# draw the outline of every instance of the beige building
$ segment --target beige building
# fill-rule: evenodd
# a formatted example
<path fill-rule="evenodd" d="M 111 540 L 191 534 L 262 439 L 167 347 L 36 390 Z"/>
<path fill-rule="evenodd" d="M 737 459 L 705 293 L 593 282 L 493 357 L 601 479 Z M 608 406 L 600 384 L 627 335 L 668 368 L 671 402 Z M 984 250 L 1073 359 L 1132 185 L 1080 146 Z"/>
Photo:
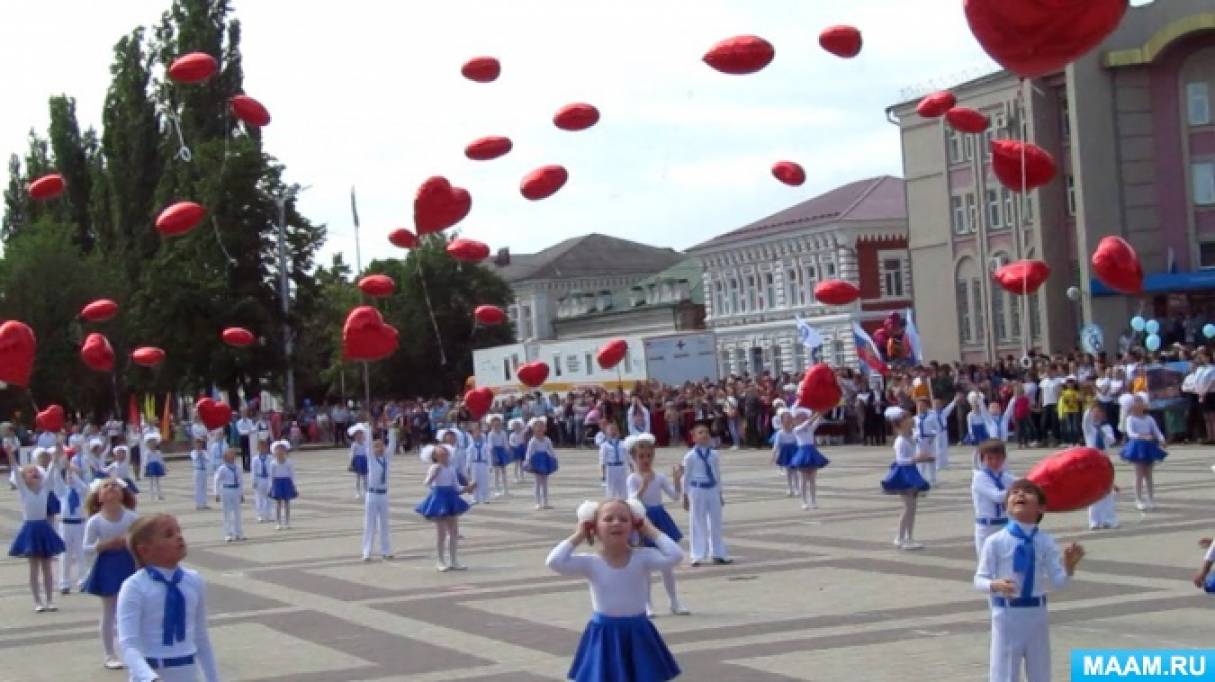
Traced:
<path fill-rule="evenodd" d="M 983 135 L 957 134 L 940 119 L 926 120 L 914 113 L 918 97 L 890 107 L 888 115 L 901 131 L 917 321 L 923 333 L 924 352 L 929 359 L 975 361 L 1023 353 L 1027 347 L 1058 352 L 1076 347 L 1080 324 L 1093 321 L 1102 329 L 1105 348 L 1110 349 L 1133 314 L 1160 319 L 1191 316 L 1215 319 L 1215 270 L 1215 225 L 1215 123 L 1212 116 L 1212 94 L 1215 90 L 1215 7 L 1210 0 L 1167 0 L 1129 10 L 1121 26 L 1104 43 L 1064 71 L 1022 85 L 1014 74 L 999 72 L 953 87 L 960 104 L 989 114 L 993 126 Z M 1059 174 L 1051 184 L 1023 196 L 1007 191 L 991 175 L 988 142 L 993 138 L 1027 139 L 1050 152 L 1059 164 Z M 1125 237 L 1139 252 L 1147 277 L 1144 296 L 1119 296 L 1092 280 L 1087 259 L 1101 238 L 1110 234 Z M 992 285 L 991 272 L 1003 262 L 1034 257 L 1048 262 L 1053 274 L 1036 296 L 1013 296 Z M 1080 290 L 1075 304 L 1066 295 L 1070 286 Z"/>

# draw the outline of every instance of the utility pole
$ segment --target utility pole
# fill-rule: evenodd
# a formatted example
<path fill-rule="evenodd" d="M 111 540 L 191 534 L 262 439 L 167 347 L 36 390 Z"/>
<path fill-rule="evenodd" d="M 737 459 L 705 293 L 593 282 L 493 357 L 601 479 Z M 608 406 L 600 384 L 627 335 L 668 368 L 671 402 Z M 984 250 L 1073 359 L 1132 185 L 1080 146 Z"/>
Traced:
<path fill-rule="evenodd" d="M 292 333 L 288 317 L 289 311 L 289 286 L 286 239 L 286 205 L 287 197 L 283 195 L 276 199 L 278 211 L 278 250 L 280 271 L 279 284 L 280 299 L 283 322 L 284 353 L 286 368 L 286 378 L 285 399 L 287 412 L 293 412 L 295 408 L 295 390 L 292 357 L 293 352 Z"/>
<path fill-rule="evenodd" d="M 362 271 L 359 232 L 360 227 L 354 185 L 351 188 L 351 208 L 354 227 L 356 254 L 356 275 L 361 275 Z M 367 413 L 370 420 L 370 401 L 369 378 L 369 370 L 367 361 L 362 361 L 362 369 L 364 389 L 364 401 L 363 408 Z M 366 302 L 366 296 L 361 294 L 361 298 Z"/>

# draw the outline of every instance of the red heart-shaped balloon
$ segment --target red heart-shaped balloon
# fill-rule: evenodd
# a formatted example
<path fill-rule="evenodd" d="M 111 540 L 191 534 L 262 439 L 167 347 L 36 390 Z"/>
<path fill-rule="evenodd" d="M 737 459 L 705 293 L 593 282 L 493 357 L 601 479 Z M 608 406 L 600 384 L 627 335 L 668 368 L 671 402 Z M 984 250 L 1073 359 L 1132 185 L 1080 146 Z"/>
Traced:
<path fill-rule="evenodd" d="M 466 157 L 472 160 L 491 160 L 504 155 L 512 150 L 513 144 L 510 138 L 502 136 L 488 136 L 477 139 L 464 148 Z"/>
<path fill-rule="evenodd" d="M 174 204 L 163 210 L 159 215 L 155 223 L 157 231 L 166 236 L 175 236 L 184 234 L 195 228 L 203 219 L 206 214 L 206 209 L 197 203 L 189 201 L 183 201 Z"/>
<path fill-rule="evenodd" d="M 416 248 L 419 243 L 418 237 L 412 232 L 405 228 L 398 228 L 389 233 L 389 241 L 396 247 L 409 249 Z"/>
<path fill-rule="evenodd" d="M 119 309 L 118 305 L 115 301 L 108 299 L 99 299 L 90 303 L 83 307 L 80 313 L 80 317 L 90 322 L 102 322 L 110 320 L 117 315 Z"/>
<path fill-rule="evenodd" d="M 506 314 L 500 307 L 489 305 L 480 305 L 475 308 L 474 312 L 474 316 L 477 322 L 483 325 L 490 326 L 494 326 L 503 323 L 507 318 Z"/>
<path fill-rule="evenodd" d="M 529 387 L 538 387 L 542 385 L 548 377 L 549 373 L 549 366 L 542 361 L 533 361 L 519 366 L 516 372 L 516 375 L 520 382 Z"/>
<path fill-rule="evenodd" d="M 447 245 L 446 250 L 449 255 L 458 260 L 465 262 L 479 262 L 489 257 L 490 251 L 488 245 L 478 241 L 464 238 L 456 238 Z"/>
<path fill-rule="evenodd" d="M 494 399 L 493 391 L 487 387 L 478 387 L 467 391 L 464 395 L 464 403 L 470 414 L 475 419 L 479 419 L 485 415 L 491 407 Z"/>
<path fill-rule="evenodd" d="M 808 368 L 799 386 L 797 404 L 817 412 L 824 412 L 837 406 L 842 396 L 842 392 L 840 388 L 834 372 L 830 366 L 824 363 L 819 363 Z"/>
<path fill-rule="evenodd" d="M 1114 485 L 1115 471 L 1109 457 L 1097 449 L 1085 447 L 1075 447 L 1046 457 L 1031 468 L 1026 477 L 1042 488 L 1046 495 L 1046 512 L 1066 512 L 1082 509 L 1100 500 L 1108 494 Z"/>
<path fill-rule="evenodd" d="M 626 355 L 628 350 L 628 343 L 623 339 L 615 339 L 606 343 L 597 350 L 596 359 L 600 367 L 606 370 L 614 367 L 622 361 Z"/>
<path fill-rule="evenodd" d="M 804 169 L 797 163 L 790 161 L 779 161 L 773 165 L 771 170 L 774 177 L 786 184 L 792 186 L 799 186 L 803 184 L 806 178 Z"/>
<path fill-rule="evenodd" d="M 389 276 L 381 274 L 374 274 L 363 277 L 359 280 L 358 285 L 361 291 L 369 296 L 379 298 L 391 295 L 395 289 L 395 281 Z"/>
<path fill-rule="evenodd" d="M 940 91 L 931 94 L 923 98 L 918 104 L 916 110 L 919 115 L 924 118 L 936 118 L 942 116 L 956 105 L 956 98 L 954 94 L 948 91 Z"/>
<path fill-rule="evenodd" d="M 1056 162 L 1047 151 L 1031 143 L 1004 139 L 991 140 L 990 146 L 992 153 L 992 170 L 1001 184 L 1015 192 L 1024 192 L 1047 184 L 1055 177 L 1057 170 Z"/>
<path fill-rule="evenodd" d="M 232 409 L 226 402 L 216 401 L 210 398 L 202 398 L 195 405 L 200 420 L 209 431 L 221 428 L 229 424 L 232 416 Z"/>
<path fill-rule="evenodd" d="M 964 0 L 964 12 L 972 33 L 988 54 L 1004 67 L 1024 78 L 1036 78 L 1059 70 L 1099 45 L 1120 23 L 1128 7 L 1128 0 Z"/>
<path fill-rule="evenodd" d="M 1019 295 L 1026 295 L 1035 293 L 1050 275 L 1051 269 L 1043 260 L 1021 260 L 1010 263 L 999 268 L 993 273 L 993 277 L 1002 288 L 1011 293 Z"/>
<path fill-rule="evenodd" d="M 752 35 L 741 35 L 722 40 L 716 44 L 703 56 L 702 60 L 714 69 L 727 74 L 742 75 L 757 72 L 769 64 L 774 58 L 774 48 L 772 44 L 760 37 Z"/>
<path fill-rule="evenodd" d="M 48 200 L 56 198 L 61 195 L 65 187 L 65 182 L 61 174 L 56 173 L 52 173 L 40 177 L 29 184 L 27 190 L 31 198 L 35 200 Z"/>
<path fill-rule="evenodd" d="M 497 79 L 500 74 L 501 68 L 500 63 L 496 58 L 489 56 L 481 56 L 470 59 L 462 66 L 461 71 L 462 75 L 467 78 L 474 81 L 484 83 L 491 82 Z"/>
<path fill-rule="evenodd" d="M 568 181 L 568 171 L 560 165 L 546 165 L 532 171 L 525 176 L 521 183 L 521 192 L 525 198 L 535 201 L 549 197 L 558 191 Z"/>
<path fill-rule="evenodd" d="M 954 107 L 945 113 L 946 122 L 958 132 L 976 134 L 985 132 L 991 123 L 988 116 L 974 109 L 963 107 Z"/>
<path fill-rule="evenodd" d="M 37 430 L 47 432 L 59 432 L 64 428 L 65 418 L 65 414 L 63 408 L 57 404 L 52 404 L 45 409 L 37 413 L 35 425 Z"/>
<path fill-rule="evenodd" d="M 102 372 L 109 372 L 114 368 L 115 356 L 112 346 L 105 335 L 95 332 L 88 335 L 82 345 L 80 355 L 82 362 L 91 369 Z"/>
<path fill-rule="evenodd" d="M 211 77 L 218 70 L 218 61 L 210 55 L 202 52 L 194 52 L 178 57 L 173 61 L 168 69 L 168 74 L 171 79 L 179 83 L 192 84 L 201 82 Z"/>
<path fill-rule="evenodd" d="M 35 335 L 29 326 L 19 321 L 9 320 L 0 325 L 0 381 L 16 386 L 23 387 L 27 386 L 33 367 L 37 343 Z"/>
<path fill-rule="evenodd" d="M 1098 280 L 1109 288 L 1124 294 L 1138 294 L 1142 292 L 1144 275 L 1140 260 L 1134 248 L 1121 237 L 1107 236 L 1100 241 L 1091 258 L 1093 271 Z"/>
<path fill-rule="evenodd" d="M 578 131 L 586 129 L 596 124 L 599 120 L 600 114 L 597 108 L 587 103 L 571 103 L 563 107 L 554 115 L 553 122 L 558 128 L 569 131 Z"/>
<path fill-rule="evenodd" d="M 862 46 L 862 37 L 860 31 L 852 26 L 841 25 L 827 28 L 820 35 L 820 46 L 827 51 L 842 58 L 852 58 L 860 53 Z"/>
<path fill-rule="evenodd" d="M 235 95 L 230 102 L 231 110 L 234 116 L 249 125 L 255 127 L 262 127 L 268 125 L 271 121 L 271 116 L 265 106 L 257 100 L 246 95 Z"/>
<path fill-rule="evenodd" d="M 426 180 L 417 191 L 414 202 L 414 219 L 417 236 L 441 231 L 455 225 L 469 214 L 471 207 L 471 196 L 466 189 L 452 186 L 445 177 L 435 176 Z"/>
<path fill-rule="evenodd" d="M 372 306 L 358 306 L 349 313 L 343 328 L 343 358 L 349 360 L 375 361 L 387 357 L 396 351 L 399 343 L 399 334 L 395 328 L 385 323 L 379 311 Z"/>
<path fill-rule="evenodd" d="M 226 344 L 235 347 L 245 347 L 253 344 L 256 339 L 255 335 L 249 330 L 241 327 L 230 327 L 222 330 L 221 335 L 222 341 Z"/>
<path fill-rule="evenodd" d="M 166 355 L 164 350 L 157 347 L 146 346 L 137 348 L 131 353 L 132 360 L 137 364 L 141 366 L 151 368 L 157 366 L 165 359 Z"/>
<path fill-rule="evenodd" d="M 846 305 L 860 298 L 860 290 L 853 284 L 843 280 L 833 279 L 819 282 L 815 287 L 813 292 L 816 300 L 828 305 Z"/>

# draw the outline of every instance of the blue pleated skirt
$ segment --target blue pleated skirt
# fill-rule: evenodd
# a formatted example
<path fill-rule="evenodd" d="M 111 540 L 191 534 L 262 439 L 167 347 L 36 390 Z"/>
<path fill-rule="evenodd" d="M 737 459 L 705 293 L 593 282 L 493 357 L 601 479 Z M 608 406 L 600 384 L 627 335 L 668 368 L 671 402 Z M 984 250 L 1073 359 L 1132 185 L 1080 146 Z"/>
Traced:
<path fill-rule="evenodd" d="M 664 505 L 646 506 L 646 514 L 651 523 L 659 530 L 666 534 L 671 540 L 678 542 L 682 539 L 683 535 L 674 520 L 665 509 Z M 656 546 L 646 538 L 642 543 L 646 546 Z"/>
<path fill-rule="evenodd" d="M 1204 583 L 1204 588 L 1205 592 L 1211 594 L 1215 594 L 1215 572 L 1209 572 Z"/>
<path fill-rule="evenodd" d="M 13 557 L 51 557 L 56 556 L 64 552 L 66 548 L 62 539 L 47 520 L 24 521 L 10 547 L 9 555 Z"/>
<path fill-rule="evenodd" d="M 983 441 L 991 437 L 988 433 L 987 429 L 985 425 L 974 425 L 970 425 L 966 436 L 963 440 L 963 443 L 976 446 Z"/>
<path fill-rule="evenodd" d="M 1136 439 L 1131 439 L 1122 449 L 1120 455 L 1123 460 L 1130 462 L 1139 462 L 1152 463 L 1163 460 L 1167 456 L 1167 452 L 1162 449 L 1155 441 L 1151 441 Z"/>
<path fill-rule="evenodd" d="M 884 492 L 888 494 L 899 494 L 909 491 L 927 492 L 931 486 L 921 475 L 915 464 L 904 464 L 892 463 L 886 476 L 882 479 L 881 484 Z"/>
<path fill-rule="evenodd" d="M 355 455 L 351 458 L 350 467 L 353 472 L 357 474 L 364 475 L 368 474 L 368 463 L 366 455 Z"/>
<path fill-rule="evenodd" d="M 579 682 L 662 682 L 676 678 L 682 672 L 653 623 L 644 614 L 624 617 L 613 617 L 595 613 L 583 633 L 567 678 Z"/>
<path fill-rule="evenodd" d="M 539 475 L 550 475 L 558 471 L 558 462 L 555 456 L 550 453 L 541 451 L 533 453 L 530 465 L 530 471 Z"/>
<path fill-rule="evenodd" d="M 460 495 L 459 490 L 454 486 L 437 486 L 432 488 L 429 494 L 415 507 L 415 511 L 427 519 L 431 519 L 461 515 L 469 510 L 470 506 Z"/>
<path fill-rule="evenodd" d="M 795 443 L 785 443 L 780 445 L 776 460 L 776 465 L 783 468 L 789 467 L 791 461 L 798 450 L 798 445 Z"/>
<path fill-rule="evenodd" d="M 292 479 L 285 477 L 278 477 L 272 479 L 271 489 L 269 493 L 269 497 L 276 500 L 292 500 L 299 496 Z"/>
<path fill-rule="evenodd" d="M 124 581 L 137 570 L 133 557 L 126 548 L 103 551 L 97 557 L 82 589 L 85 592 L 99 596 L 113 596 L 117 595 Z"/>
<path fill-rule="evenodd" d="M 164 477 L 166 474 L 166 470 L 163 463 L 160 461 L 152 461 L 154 462 L 149 462 L 145 465 L 144 472 L 145 477 Z"/>
<path fill-rule="evenodd" d="M 492 446 L 492 465 L 495 467 L 505 467 L 513 460 L 513 456 L 507 446 Z"/>
<path fill-rule="evenodd" d="M 524 461 L 526 458 L 526 452 L 527 448 L 525 444 L 521 445 L 515 446 L 512 451 L 514 461 Z"/>
<path fill-rule="evenodd" d="M 789 466 L 793 468 L 821 468 L 829 465 L 829 460 L 812 444 L 797 446 L 796 454 L 793 455 Z"/>
<path fill-rule="evenodd" d="M 128 478 L 125 478 L 124 481 L 127 485 L 128 489 L 135 494 L 139 494 L 140 491 L 132 479 Z"/>
<path fill-rule="evenodd" d="M 54 492 L 48 492 L 46 510 L 47 517 L 59 515 L 61 511 L 61 502 Z"/>

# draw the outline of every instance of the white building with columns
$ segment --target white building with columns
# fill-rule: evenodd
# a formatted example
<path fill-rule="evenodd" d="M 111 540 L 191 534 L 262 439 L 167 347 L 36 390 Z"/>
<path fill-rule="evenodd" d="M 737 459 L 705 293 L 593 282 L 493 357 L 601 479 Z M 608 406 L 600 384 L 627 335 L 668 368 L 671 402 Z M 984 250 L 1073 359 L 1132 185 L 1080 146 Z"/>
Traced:
<path fill-rule="evenodd" d="M 794 317 L 801 316 L 824 337 L 822 360 L 834 365 L 855 366 L 857 361 L 850 324 L 856 319 L 871 335 L 890 311 L 911 307 L 911 267 L 907 247 L 907 220 L 903 180 L 887 175 L 851 183 L 687 249 L 702 262 L 707 327 L 716 334 L 721 375 L 801 372 L 811 361 L 799 339 Z M 859 286 L 861 298 L 845 306 L 823 305 L 813 298 L 813 289 L 819 281 L 841 278 Z"/>

